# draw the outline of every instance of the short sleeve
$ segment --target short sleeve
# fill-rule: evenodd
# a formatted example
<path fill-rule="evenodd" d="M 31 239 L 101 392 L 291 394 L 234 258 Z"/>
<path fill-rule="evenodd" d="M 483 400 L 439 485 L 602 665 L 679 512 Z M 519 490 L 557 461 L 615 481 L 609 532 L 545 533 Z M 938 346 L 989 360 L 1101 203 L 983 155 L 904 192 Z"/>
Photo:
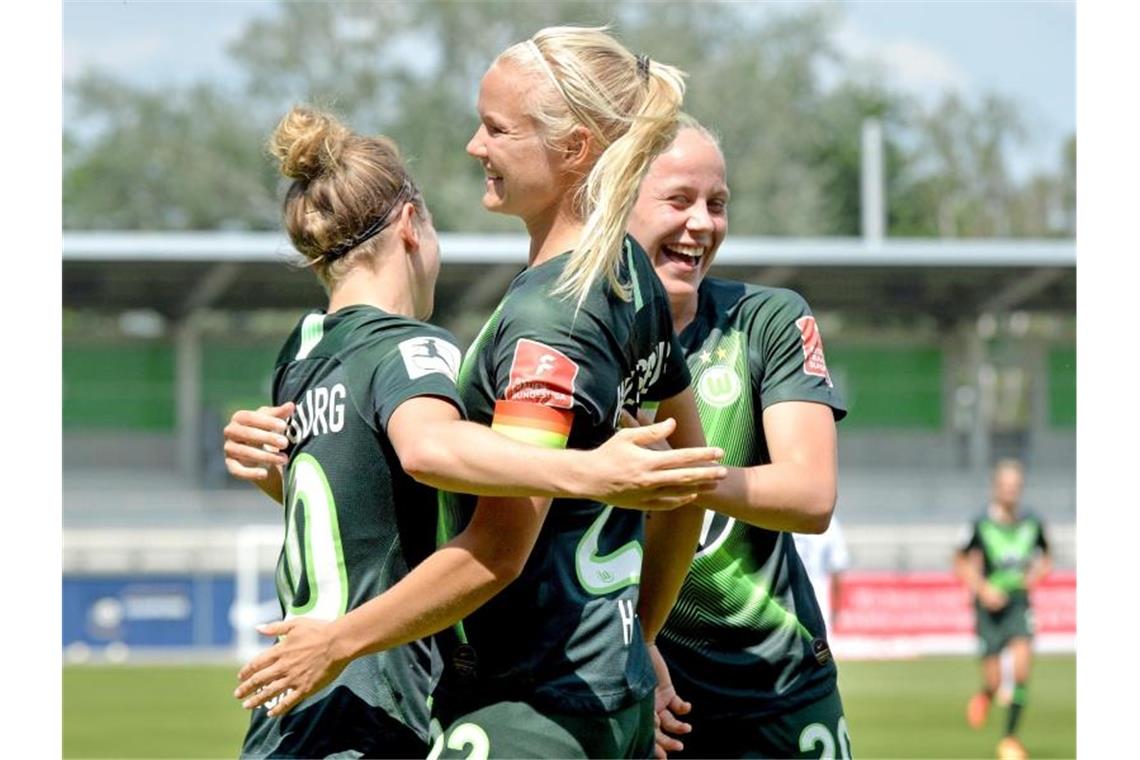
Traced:
<path fill-rule="evenodd" d="M 380 430 L 386 430 L 390 417 L 401 404 L 410 399 L 422 396 L 438 397 L 453 404 L 464 417 L 465 410 L 455 383 L 462 356 L 454 338 L 446 331 L 427 324 L 418 324 L 401 331 L 398 337 L 384 341 L 375 351 L 380 357 L 371 374 L 368 403 L 373 417 Z"/>
<path fill-rule="evenodd" d="M 965 553 L 975 549 L 982 549 L 982 542 L 980 534 L 978 521 L 973 521 L 963 532 L 958 541 L 959 553 Z"/>
<path fill-rule="evenodd" d="M 603 325 L 598 324 L 598 318 L 585 309 L 574 312 L 574 308 L 557 299 L 527 293 L 507 303 L 495 334 L 491 357 L 495 400 L 534 404 L 574 414 L 584 414 L 594 427 L 610 427 L 611 412 L 619 382 L 619 364 L 614 357 Z"/>
<path fill-rule="evenodd" d="M 762 408 L 784 401 L 807 401 L 823 403 L 831 407 L 836 420 L 846 417 L 846 406 L 834 386 L 826 364 L 822 337 L 818 323 L 803 298 L 793 291 L 778 288 L 770 298 L 761 302 L 758 296 L 750 297 L 756 302 L 750 305 L 755 311 L 749 327 L 749 348 L 753 365 L 764 368 L 759 377 L 753 374 Z"/>
<path fill-rule="evenodd" d="M 1044 553 L 1048 553 L 1050 550 L 1050 545 L 1046 536 L 1045 526 L 1042 521 L 1038 520 L 1038 526 L 1036 546 Z"/>

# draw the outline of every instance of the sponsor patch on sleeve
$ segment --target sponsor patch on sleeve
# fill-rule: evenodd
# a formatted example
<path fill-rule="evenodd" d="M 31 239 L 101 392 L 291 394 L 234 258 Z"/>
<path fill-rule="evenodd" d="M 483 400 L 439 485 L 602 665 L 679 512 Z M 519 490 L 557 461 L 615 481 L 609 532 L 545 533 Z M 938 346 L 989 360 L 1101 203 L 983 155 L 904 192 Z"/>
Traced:
<path fill-rule="evenodd" d="M 834 387 L 825 362 L 822 339 L 814 316 L 804 316 L 796 320 L 795 324 L 800 329 L 804 359 L 803 370 L 805 374 L 820 377 L 825 379 L 829 387 Z"/>
<path fill-rule="evenodd" d="M 455 382 L 461 359 L 461 354 L 458 348 L 446 340 L 430 336 L 421 336 L 402 341 L 398 346 L 410 379 L 416 379 L 432 373 L 440 373 Z"/>
<path fill-rule="evenodd" d="M 572 409 L 576 378 L 579 371 L 579 365 L 560 351 L 540 342 L 523 338 L 518 340 L 510 369 L 508 385 L 505 394 L 505 399 L 515 401 L 525 401 L 563 409 Z"/>

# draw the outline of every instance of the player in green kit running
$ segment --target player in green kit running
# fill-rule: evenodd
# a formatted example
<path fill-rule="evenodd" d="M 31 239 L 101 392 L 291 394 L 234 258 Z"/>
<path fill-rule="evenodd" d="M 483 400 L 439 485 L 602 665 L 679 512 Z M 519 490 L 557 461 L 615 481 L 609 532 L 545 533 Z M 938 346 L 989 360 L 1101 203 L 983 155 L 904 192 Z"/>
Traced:
<path fill-rule="evenodd" d="M 1022 464 L 1015 460 L 1002 460 L 994 467 L 991 502 L 987 510 L 972 523 L 969 537 L 955 557 L 955 572 L 975 597 L 976 624 L 982 657 L 983 688 L 968 702 L 967 720 L 976 730 L 984 725 L 1000 679 L 1000 658 L 1002 651 L 1008 648 L 1013 656 L 1014 689 L 1008 711 L 1004 737 L 998 745 L 998 757 L 1004 760 L 1019 760 L 1028 756 L 1017 736 L 1017 727 L 1026 701 L 1027 685 L 1032 659 L 1031 643 L 1034 630 L 1028 592 L 1051 570 L 1049 548 L 1042 520 L 1031 513 L 1018 513 L 1024 479 Z"/>
<path fill-rule="evenodd" d="M 642 243 L 670 297 L 674 324 L 689 364 L 701 420 L 709 442 L 724 448 L 728 477 L 715 492 L 698 499 L 707 509 L 696 555 L 677 602 L 657 640 L 661 682 L 658 756 L 703 757 L 851 757 L 850 740 L 823 620 L 809 580 L 794 547 L 792 532 L 820 533 L 827 528 L 836 498 L 836 423 L 846 412 L 828 374 L 818 325 L 803 298 L 790 290 L 741 283 L 706 276 L 727 230 L 728 191 L 725 163 L 715 136 L 687 116 L 672 146 L 651 165 L 630 219 L 629 233 Z"/>
<path fill-rule="evenodd" d="M 676 481 L 706 478 L 709 468 L 657 472 L 647 479 L 644 471 L 684 461 L 707 463 L 709 450 L 667 461 L 657 452 L 643 451 L 624 431 L 594 451 L 560 451 L 526 445 L 460 418 L 463 402 L 454 382 L 461 355 L 449 333 L 420 321 L 430 315 L 439 263 L 436 235 L 422 197 L 389 139 L 357 136 L 323 113 L 297 107 L 281 121 L 270 143 L 285 175 L 293 179 L 283 211 L 291 239 L 329 292 L 328 310 L 306 314 L 282 347 L 273 376 L 273 403 L 290 412 L 279 428 L 227 430 L 227 463 L 236 476 L 254 480 L 285 506 L 286 537 L 278 567 L 277 586 L 287 631 L 299 620 L 333 621 L 400 582 L 416 564 L 433 553 L 437 531 L 435 491 L 416 480 L 487 494 L 603 495 L 612 488 L 623 501 L 675 504 L 692 498 L 694 487 Z M 239 696 L 258 695 L 241 755 L 251 757 L 371 756 L 412 757 L 427 754 L 427 689 L 439 659 L 430 642 L 410 636 L 383 651 L 355 659 L 278 720 L 269 714 L 287 695 L 274 679 L 247 682 Z M 493 556 L 502 535 L 496 530 L 471 530 L 459 548 L 482 557 Z M 652 443 L 673 428 L 669 424 L 639 441 Z"/>
<path fill-rule="evenodd" d="M 686 506 L 650 517 L 587 500 L 451 498 L 446 502 L 444 531 L 454 537 L 385 593 L 327 625 L 295 619 L 266 629 L 285 638 L 242 670 L 242 693 L 261 683 L 274 684 L 250 704 L 285 694 L 270 714 L 282 714 L 354 659 L 463 622 L 439 637 L 444 669 L 432 709 L 442 729 L 431 756 L 478 757 L 646 757 L 654 751 L 654 673 L 647 646 L 670 610 L 697 543 L 702 511 Z M 627 217 L 648 164 L 673 138 L 683 90 L 680 71 L 632 54 L 599 29 L 549 28 L 501 53 L 483 78 L 479 98 L 480 126 L 467 148 L 488 174 L 482 203 L 490 210 L 521 217 L 531 237 L 528 267 L 514 282 L 463 362 L 457 386 L 470 418 L 512 437 L 556 447 L 593 447 L 612 436 L 622 413 L 654 403 L 678 424 L 670 445 L 704 444 L 688 372 L 674 335 L 666 295 L 641 247 L 623 234 Z M 470 545 L 468 535 L 479 529 L 495 529 L 499 538 L 495 551 Z"/>

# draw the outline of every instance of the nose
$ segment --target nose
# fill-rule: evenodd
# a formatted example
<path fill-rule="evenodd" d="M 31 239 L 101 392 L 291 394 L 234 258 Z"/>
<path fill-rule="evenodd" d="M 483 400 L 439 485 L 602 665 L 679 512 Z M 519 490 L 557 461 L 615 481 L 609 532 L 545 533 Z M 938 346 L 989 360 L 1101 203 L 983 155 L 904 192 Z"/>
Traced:
<path fill-rule="evenodd" d="M 712 232 L 714 229 L 714 225 L 711 215 L 708 210 L 707 203 L 699 201 L 691 205 L 686 223 L 686 228 L 691 232 Z"/>
<path fill-rule="evenodd" d="M 466 146 L 466 152 L 475 159 L 483 159 L 486 155 L 486 151 L 483 139 L 484 131 L 484 126 L 480 125 L 469 141 Z"/>

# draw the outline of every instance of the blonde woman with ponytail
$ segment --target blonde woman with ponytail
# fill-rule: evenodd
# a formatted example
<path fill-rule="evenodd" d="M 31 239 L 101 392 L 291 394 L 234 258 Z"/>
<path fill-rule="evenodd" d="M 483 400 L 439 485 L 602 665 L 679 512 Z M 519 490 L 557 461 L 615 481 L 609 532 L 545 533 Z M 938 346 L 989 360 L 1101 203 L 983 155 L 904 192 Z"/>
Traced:
<path fill-rule="evenodd" d="M 253 481 L 285 507 L 286 532 L 276 579 L 284 621 L 258 628 L 281 641 L 244 668 L 236 695 L 253 711 L 241 756 L 321 757 L 325 756 L 420 757 L 428 752 L 428 688 L 437 653 L 429 637 L 510 582 L 530 545 L 514 543 L 512 514 L 492 514 L 434 552 L 437 534 L 437 486 L 478 494 L 613 498 L 636 507 L 671 507 L 691 501 L 704 483 L 724 475 L 704 466 L 720 455 L 712 449 L 665 453 L 643 449 L 674 431 L 672 421 L 647 434 L 635 429 L 567 451 L 528 443 L 548 443 L 559 431 L 550 424 L 529 436 L 507 436 L 462 419 L 464 400 L 454 384 L 461 356 L 451 335 L 422 321 L 431 315 L 439 266 L 438 240 L 424 199 L 390 139 L 357 135 L 328 114 L 298 106 L 280 122 L 269 144 L 283 174 L 293 180 L 284 203 L 284 222 L 293 244 L 328 291 L 328 308 L 304 315 L 282 347 L 273 376 L 273 407 L 238 413 L 226 432 L 227 465 L 235 476 Z M 371 649 L 355 649 L 363 629 L 371 638 Z M 385 625 L 358 625 L 377 613 Z"/>

